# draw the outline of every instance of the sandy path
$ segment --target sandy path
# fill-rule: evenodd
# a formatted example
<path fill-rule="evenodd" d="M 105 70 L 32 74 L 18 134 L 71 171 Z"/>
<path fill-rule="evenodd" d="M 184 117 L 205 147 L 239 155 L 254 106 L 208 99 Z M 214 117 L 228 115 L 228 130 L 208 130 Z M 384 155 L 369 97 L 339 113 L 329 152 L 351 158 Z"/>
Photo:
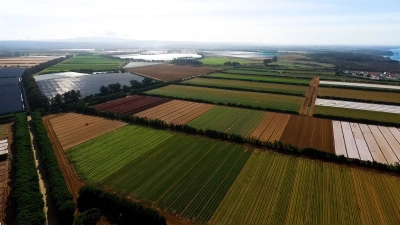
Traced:
<path fill-rule="evenodd" d="M 55 209 L 55 205 L 53 201 L 48 194 L 49 190 L 48 178 L 44 167 L 43 164 L 40 159 L 40 154 L 37 148 L 37 143 L 33 132 L 33 128 L 31 122 L 31 118 L 32 117 L 28 116 L 29 128 L 32 144 L 32 150 L 34 154 L 35 164 L 37 171 L 39 179 L 39 185 L 40 191 L 43 197 L 44 205 L 44 211 L 46 219 L 46 225 L 59 225 L 57 214 Z"/>

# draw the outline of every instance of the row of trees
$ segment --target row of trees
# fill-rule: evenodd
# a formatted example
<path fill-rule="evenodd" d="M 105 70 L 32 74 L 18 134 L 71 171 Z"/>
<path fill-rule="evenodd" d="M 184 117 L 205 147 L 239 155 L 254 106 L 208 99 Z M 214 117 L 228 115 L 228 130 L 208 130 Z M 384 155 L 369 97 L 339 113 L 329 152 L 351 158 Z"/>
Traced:
<path fill-rule="evenodd" d="M 180 125 L 168 124 L 163 121 L 156 119 L 155 120 L 129 115 L 121 115 L 117 113 L 108 111 L 98 111 L 94 108 L 90 107 L 84 107 L 76 110 L 80 112 L 91 115 L 99 115 L 107 118 L 120 120 L 132 124 L 143 125 L 159 129 L 168 129 L 191 134 L 203 135 L 212 138 L 250 144 L 260 147 L 267 147 L 281 153 L 299 156 L 304 156 L 325 161 L 358 166 L 376 169 L 382 171 L 400 173 L 400 164 L 392 165 L 388 165 L 373 161 L 374 162 L 348 158 L 342 156 L 338 156 L 333 153 L 326 152 L 315 149 L 309 148 L 300 149 L 287 143 L 283 143 L 278 141 L 270 142 L 262 142 L 258 139 L 252 138 L 247 138 L 240 135 L 226 133 L 214 130 L 202 130 L 186 125 Z"/>
<path fill-rule="evenodd" d="M 43 123 L 42 117 L 39 112 L 35 112 L 31 114 L 32 118 L 32 124 L 34 129 L 35 135 L 38 145 L 38 149 L 40 153 L 40 156 L 48 177 L 50 191 L 50 195 L 54 202 L 60 222 L 65 225 L 72 224 L 74 217 L 74 212 L 76 207 L 74 202 L 73 197 L 68 188 L 61 170 L 58 163 L 51 141 L 48 137 L 47 132 Z"/>
<path fill-rule="evenodd" d="M 278 60 L 277 56 L 275 56 L 270 59 L 265 59 L 263 60 L 263 64 L 266 66 L 268 66 L 269 63 L 277 62 Z"/>
<path fill-rule="evenodd" d="M 53 98 L 50 98 L 50 110 L 56 111 L 65 108 L 71 108 L 73 104 L 77 103 L 80 101 L 81 97 L 80 91 L 71 90 L 71 91 L 66 92 L 63 94 L 62 95 L 58 94 Z"/>
<path fill-rule="evenodd" d="M 235 62 L 233 62 L 230 61 L 226 62 L 222 65 L 227 66 L 239 66 L 242 65 L 238 62 L 233 61 Z"/>
<path fill-rule="evenodd" d="M 142 205 L 118 196 L 90 186 L 82 187 L 79 192 L 78 204 L 80 209 L 90 209 L 85 212 L 83 216 L 76 221 L 76 224 L 94 224 L 99 216 L 99 211 L 107 217 L 113 218 L 120 225 L 166 225 L 166 219 L 156 211 L 152 209 L 143 207 Z M 86 221 L 90 223 L 80 223 Z"/>
<path fill-rule="evenodd" d="M 170 63 L 175 65 L 186 66 L 194 66 L 198 67 L 203 66 L 203 63 L 199 61 L 192 58 L 175 58 L 177 59 L 173 59 Z"/>
<path fill-rule="evenodd" d="M 15 153 L 13 159 L 13 170 L 15 174 L 15 178 L 13 179 L 12 192 L 12 197 L 15 204 L 15 213 L 14 224 L 19 225 L 43 225 L 45 222 L 45 216 L 43 210 L 44 203 L 42 194 L 40 193 L 39 186 L 39 181 L 32 150 L 30 134 L 28 130 L 28 121 L 25 113 L 21 113 L 16 115 L 14 126 L 14 135 Z"/>
<path fill-rule="evenodd" d="M 45 111 L 49 110 L 49 101 L 47 97 L 41 93 L 41 92 L 34 78 L 33 77 L 34 74 L 39 72 L 45 69 L 55 65 L 64 61 L 68 59 L 73 56 L 67 56 L 60 58 L 56 59 L 34 66 L 30 68 L 26 69 L 22 75 L 22 80 L 24 85 L 27 98 L 28 101 L 32 110 L 35 110 L 39 108 L 43 108 Z"/>

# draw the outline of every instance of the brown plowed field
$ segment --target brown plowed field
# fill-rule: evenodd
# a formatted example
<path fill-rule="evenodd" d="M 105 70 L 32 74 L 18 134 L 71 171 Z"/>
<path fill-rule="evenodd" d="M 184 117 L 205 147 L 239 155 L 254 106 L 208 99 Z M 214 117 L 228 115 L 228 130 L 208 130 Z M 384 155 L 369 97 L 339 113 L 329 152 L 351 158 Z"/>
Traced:
<path fill-rule="evenodd" d="M 312 116 L 314 116 L 313 115 L 315 111 L 315 102 L 318 95 L 319 77 L 316 77 L 312 79 L 310 83 L 310 86 L 305 96 L 303 103 L 300 108 L 299 113 L 299 115 Z"/>
<path fill-rule="evenodd" d="M 6 207 L 11 187 L 9 181 L 10 175 L 9 173 L 11 165 L 9 158 L 7 160 L 0 162 L 0 221 L 4 221 L 6 217 Z M 12 153 L 10 147 L 12 144 L 13 139 L 12 137 L 11 124 L 5 124 L 0 126 L 0 140 L 7 139 L 8 143 L 8 152 L 9 156 L 12 156 Z M 10 211 L 10 209 L 7 210 L 8 211 Z"/>
<path fill-rule="evenodd" d="M 56 135 L 58 140 L 61 145 L 63 150 L 66 150 L 72 147 L 94 138 L 123 126 L 127 124 L 119 121 L 109 120 L 103 118 L 83 115 L 74 113 L 68 113 L 66 114 L 62 114 L 58 116 L 47 118 L 50 122 Z"/>
<path fill-rule="evenodd" d="M 360 90 L 356 90 L 337 88 L 333 88 L 319 87 L 319 93 L 318 93 L 321 98 L 334 96 L 332 97 L 347 98 L 358 99 L 363 100 L 367 100 L 383 102 L 394 103 L 400 103 L 400 93 L 396 92 L 383 92 L 375 91 L 367 90 L 369 91 Z"/>
<path fill-rule="evenodd" d="M 288 143 L 301 149 L 308 147 L 316 149 L 323 151 L 334 153 L 334 148 L 333 131 L 332 122 L 329 120 L 303 116 L 296 116 L 292 115 L 288 122 L 284 131 L 279 140 L 283 143 Z"/>
<path fill-rule="evenodd" d="M 139 67 L 129 68 L 126 69 L 128 72 L 149 77 L 155 78 L 160 80 L 167 81 L 179 80 L 185 78 L 207 74 L 216 70 L 217 69 L 202 67 L 179 66 L 168 64 L 159 64 L 155 65 Z"/>
<path fill-rule="evenodd" d="M 164 121 L 167 123 L 179 124 L 183 124 L 187 123 L 196 118 L 202 114 L 215 107 L 214 105 L 199 103 L 178 100 L 174 100 L 161 105 L 160 105 L 139 113 L 135 115 L 141 117 L 146 117 L 150 119 L 159 119 Z"/>
<path fill-rule="evenodd" d="M 146 96 L 131 96 L 129 97 L 115 100 L 100 104 L 95 106 L 96 109 L 100 111 L 111 111 L 116 112 L 122 114 L 135 114 L 140 112 L 170 101 L 170 99 L 156 97 Z"/>
<path fill-rule="evenodd" d="M 0 59 L 0 68 L 5 67 L 30 67 L 58 58 L 60 58 L 60 56 L 51 56 L 47 57 L 20 57 L 10 58 Z"/>
<path fill-rule="evenodd" d="M 44 124 L 48 133 L 48 135 L 52 143 L 58 162 L 59 165 L 67 184 L 69 190 L 72 194 L 75 202 L 79 196 L 79 191 L 84 185 L 85 187 L 85 183 L 79 179 L 74 170 L 66 155 L 62 146 L 57 137 L 57 135 L 53 128 L 52 124 L 50 120 L 51 120 L 58 117 L 62 117 L 63 115 L 59 116 L 44 117 L 43 120 Z"/>
<path fill-rule="evenodd" d="M 269 112 L 254 131 L 251 137 L 258 139 L 263 142 L 274 142 L 275 140 L 279 140 L 291 116 L 286 114 L 277 113 L 273 113 Z"/>

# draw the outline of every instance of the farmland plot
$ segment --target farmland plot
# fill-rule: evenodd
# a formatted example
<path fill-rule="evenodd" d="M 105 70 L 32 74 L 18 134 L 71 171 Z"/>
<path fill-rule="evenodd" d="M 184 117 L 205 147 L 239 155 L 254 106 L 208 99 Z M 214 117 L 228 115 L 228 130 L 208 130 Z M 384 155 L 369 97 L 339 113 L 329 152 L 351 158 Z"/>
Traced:
<path fill-rule="evenodd" d="M 207 86 L 213 87 L 238 88 L 247 90 L 262 91 L 276 92 L 277 93 L 304 95 L 307 91 L 307 87 L 303 86 L 295 85 L 277 84 L 269 83 L 263 83 L 246 81 L 232 80 L 215 79 L 207 78 L 196 78 L 192 79 L 182 82 L 187 84 Z"/>
<path fill-rule="evenodd" d="M 382 174 L 305 159 L 288 156 L 267 152 L 260 152 L 254 151 L 251 156 L 208 223 L 210 224 L 324 224 L 397 224 L 400 213 L 400 202 L 396 201 L 400 188 L 400 178 Z"/>
<path fill-rule="evenodd" d="M 152 203 L 157 207 L 173 214 L 188 218 L 195 222 L 203 223 L 209 220 L 211 216 L 245 164 L 252 150 L 246 150 L 244 146 L 168 132 L 133 126 L 126 126 L 70 149 L 67 153 L 81 177 L 89 183 L 111 189 L 119 194 L 139 200 L 145 200 Z"/>
<path fill-rule="evenodd" d="M 367 91 L 359 90 L 354 90 L 338 88 L 329 88 L 319 87 L 319 94 L 320 98 L 324 98 L 325 96 L 329 96 L 343 98 L 348 98 L 364 100 L 376 101 L 392 103 L 400 103 L 400 93 L 390 92 Z"/>
<path fill-rule="evenodd" d="M 270 142 L 279 141 L 282 134 L 291 116 L 286 114 L 276 113 L 269 112 L 263 119 L 256 128 L 251 135 L 251 137 L 259 140 L 263 142 Z"/>
<path fill-rule="evenodd" d="M 214 78 L 220 78 L 236 80 L 252 81 L 256 82 L 258 81 L 272 83 L 279 83 L 301 85 L 308 85 L 310 81 L 307 79 L 299 79 L 284 77 L 274 77 L 262 76 L 246 75 L 242 75 L 224 74 L 212 73 L 214 74 L 207 75 L 207 77 Z"/>
<path fill-rule="evenodd" d="M 196 118 L 204 113 L 205 113 L 215 107 L 214 105 L 199 103 L 184 101 L 176 100 L 172 100 L 172 101 L 165 103 L 149 109 L 136 114 L 135 115 L 139 117 L 145 117 L 151 119 L 159 119 L 165 121 L 166 123 L 181 124 L 185 124 Z"/>
<path fill-rule="evenodd" d="M 225 104 L 239 104 L 247 106 L 258 107 L 262 107 L 268 109 L 283 110 L 293 112 L 298 112 L 303 99 L 302 97 L 273 94 L 260 93 L 239 91 L 235 91 L 218 89 L 198 87 L 193 87 L 178 85 L 170 85 L 165 87 L 157 89 L 152 90 L 145 93 L 159 96 L 163 96 L 183 98 L 188 98 L 202 100 L 211 101 L 215 103 L 221 102 Z"/>
<path fill-rule="evenodd" d="M 285 128 L 280 139 L 281 143 L 288 143 L 301 149 L 304 148 L 312 148 L 327 152 L 334 153 L 333 127 L 331 121 L 329 120 L 322 119 L 304 116 L 298 116 L 292 115 Z"/>
<path fill-rule="evenodd" d="M 151 77 L 159 80 L 168 81 L 178 80 L 195 76 L 203 75 L 212 72 L 217 69 L 202 67 L 179 66 L 168 64 L 159 64 L 157 65 L 145 66 L 139 67 L 127 68 L 126 70 L 131 73 Z"/>
<path fill-rule="evenodd" d="M 315 104 L 319 106 L 342 108 L 361 110 L 372 111 L 390 113 L 400 114 L 400 106 L 398 106 L 379 104 L 365 103 L 350 101 L 333 100 L 317 98 Z"/>
<path fill-rule="evenodd" d="M 400 85 L 390 85 L 376 84 L 364 83 L 346 82 L 325 81 L 324 81 L 321 81 L 320 84 L 322 85 L 326 85 L 345 86 L 349 86 L 370 88 L 387 89 L 393 89 L 397 90 L 400 89 Z"/>
<path fill-rule="evenodd" d="M 320 106 L 316 105 L 315 108 L 316 108 L 316 112 L 315 114 L 326 116 L 340 117 L 347 118 L 361 119 L 366 120 L 384 122 L 388 123 L 399 124 L 400 126 L 400 114 L 381 112 L 362 110 L 354 109 L 340 108 L 334 107 Z"/>
<path fill-rule="evenodd" d="M 252 132 L 256 128 L 263 118 L 267 113 L 262 111 L 253 110 L 236 108 L 227 107 L 221 106 L 216 106 L 216 107 L 207 112 L 188 123 L 188 125 L 193 127 L 197 129 L 207 130 L 208 129 L 233 134 L 238 134 L 244 137 L 249 137 Z"/>
<path fill-rule="evenodd" d="M 115 100 L 100 104 L 96 105 L 95 108 L 100 111 L 111 111 L 116 112 L 122 114 L 134 114 L 151 108 L 167 102 L 171 100 L 168 99 L 155 97 L 145 96 L 128 96 L 130 97 Z"/>
<path fill-rule="evenodd" d="M 58 116 L 54 116 L 50 118 L 50 122 L 59 141 L 63 149 L 65 150 L 108 132 L 116 129 L 127 124 L 119 121 L 109 120 L 103 118 L 83 115 L 79 114 L 71 113 L 66 114 L 62 114 Z"/>
<path fill-rule="evenodd" d="M 350 158 L 355 158 L 363 160 L 375 161 L 387 164 L 393 164 L 400 161 L 400 133 L 399 129 L 392 127 L 387 127 L 345 122 L 333 121 L 335 145 L 335 153 L 338 155 L 343 155 Z"/>

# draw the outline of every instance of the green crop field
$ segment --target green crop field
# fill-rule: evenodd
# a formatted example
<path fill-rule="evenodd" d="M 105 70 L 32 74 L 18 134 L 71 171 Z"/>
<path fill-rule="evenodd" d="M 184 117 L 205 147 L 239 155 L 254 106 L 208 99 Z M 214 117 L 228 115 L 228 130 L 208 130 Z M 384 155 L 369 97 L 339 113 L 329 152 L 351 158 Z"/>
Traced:
<path fill-rule="evenodd" d="M 309 85 L 310 84 L 310 80 L 306 79 L 299 79 L 284 77 L 275 77 L 251 75 L 238 75 L 228 74 L 212 73 L 214 74 L 207 75 L 207 77 L 214 78 L 220 78 L 236 80 L 252 81 L 257 82 L 257 81 L 273 83 L 280 83 L 305 85 Z"/>
<path fill-rule="evenodd" d="M 249 64 L 262 63 L 262 60 L 255 59 L 237 58 L 233 57 L 215 56 L 206 56 L 206 57 L 200 60 L 203 64 L 208 65 L 223 65 L 224 63 L 229 61 L 234 62 L 238 62 L 241 64 Z"/>
<path fill-rule="evenodd" d="M 317 74 L 318 73 L 308 74 L 291 72 L 286 72 L 282 73 L 273 71 L 256 71 L 240 69 L 233 69 L 229 70 L 225 70 L 224 72 L 234 74 L 252 75 L 269 76 L 291 77 L 296 78 L 306 79 L 311 79 L 314 77 L 320 77 L 320 80 L 332 80 L 351 81 L 359 81 L 364 82 L 367 80 L 365 79 L 348 77 L 335 75 Z"/>
<path fill-rule="evenodd" d="M 299 224 L 398 224 L 400 212 L 400 201 L 397 201 L 400 191 L 400 181 L 397 177 L 310 160 L 267 152 L 253 152 L 253 153 L 233 184 L 210 220 L 209 224 Z"/>
<path fill-rule="evenodd" d="M 174 214 L 188 218 L 196 222 L 202 223 L 208 221 L 252 153 L 243 146 L 209 139 L 138 127 L 134 126 L 126 126 L 117 130 L 98 137 L 92 140 L 72 148 L 67 153 L 78 173 L 88 183 L 106 188 L 110 188 L 118 194 L 153 204 L 157 207 Z"/>
<path fill-rule="evenodd" d="M 392 113 L 380 112 L 364 110 L 350 109 L 335 107 L 324 106 L 320 106 L 316 105 L 315 112 L 315 114 L 317 114 L 329 116 L 335 116 L 351 118 L 357 119 L 361 119 L 375 121 L 391 123 L 399 124 L 400 126 L 400 114 Z"/>
<path fill-rule="evenodd" d="M 232 80 L 215 79 L 207 78 L 196 78 L 192 79 L 182 82 L 188 84 L 206 86 L 213 87 L 236 88 L 248 90 L 261 91 L 266 91 L 279 93 L 286 94 L 286 93 L 291 94 L 305 95 L 308 89 L 308 86 L 290 85 L 282 84 L 266 83 L 246 81 Z"/>
<path fill-rule="evenodd" d="M 215 130 L 227 133 L 238 134 L 244 137 L 249 137 L 262 120 L 267 113 L 267 112 L 246 109 L 234 108 L 221 106 L 217 106 L 193 120 L 188 123 L 188 125 L 198 129 L 206 130 L 208 129 Z"/>
<path fill-rule="evenodd" d="M 181 98 L 186 98 L 210 101 L 216 103 L 233 104 L 266 108 L 264 109 L 281 110 L 296 113 L 298 112 L 303 101 L 303 97 L 283 95 L 252 92 L 226 90 L 209 88 L 178 85 L 170 85 L 168 86 L 146 92 L 146 93 L 159 96 L 167 96 Z"/>
<path fill-rule="evenodd" d="M 68 60 L 47 69 L 41 72 L 42 74 L 47 73 L 53 73 L 84 69 L 86 70 L 101 71 L 113 71 L 117 69 L 121 66 L 123 62 L 122 60 L 112 59 L 107 58 L 97 55 L 91 56 L 76 56 Z"/>
<path fill-rule="evenodd" d="M 332 64 L 315 62 L 315 61 L 294 60 L 284 59 L 279 59 L 279 57 L 277 62 L 270 63 L 267 65 L 273 65 L 287 68 L 292 69 L 312 69 L 310 70 L 317 68 L 329 69 L 333 69 L 334 67 L 334 65 Z"/>
<path fill-rule="evenodd" d="M 319 75 L 335 75 L 335 72 L 330 71 L 326 71 L 304 70 L 296 70 L 282 69 L 278 69 L 270 67 L 265 67 L 267 66 L 262 67 L 258 66 L 245 66 L 243 67 L 236 67 L 233 69 L 238 70 L 248 70 L 252 71 L 269 72 L 282 73 L 280 72 L 295 74 L 300 74 Z"/>

